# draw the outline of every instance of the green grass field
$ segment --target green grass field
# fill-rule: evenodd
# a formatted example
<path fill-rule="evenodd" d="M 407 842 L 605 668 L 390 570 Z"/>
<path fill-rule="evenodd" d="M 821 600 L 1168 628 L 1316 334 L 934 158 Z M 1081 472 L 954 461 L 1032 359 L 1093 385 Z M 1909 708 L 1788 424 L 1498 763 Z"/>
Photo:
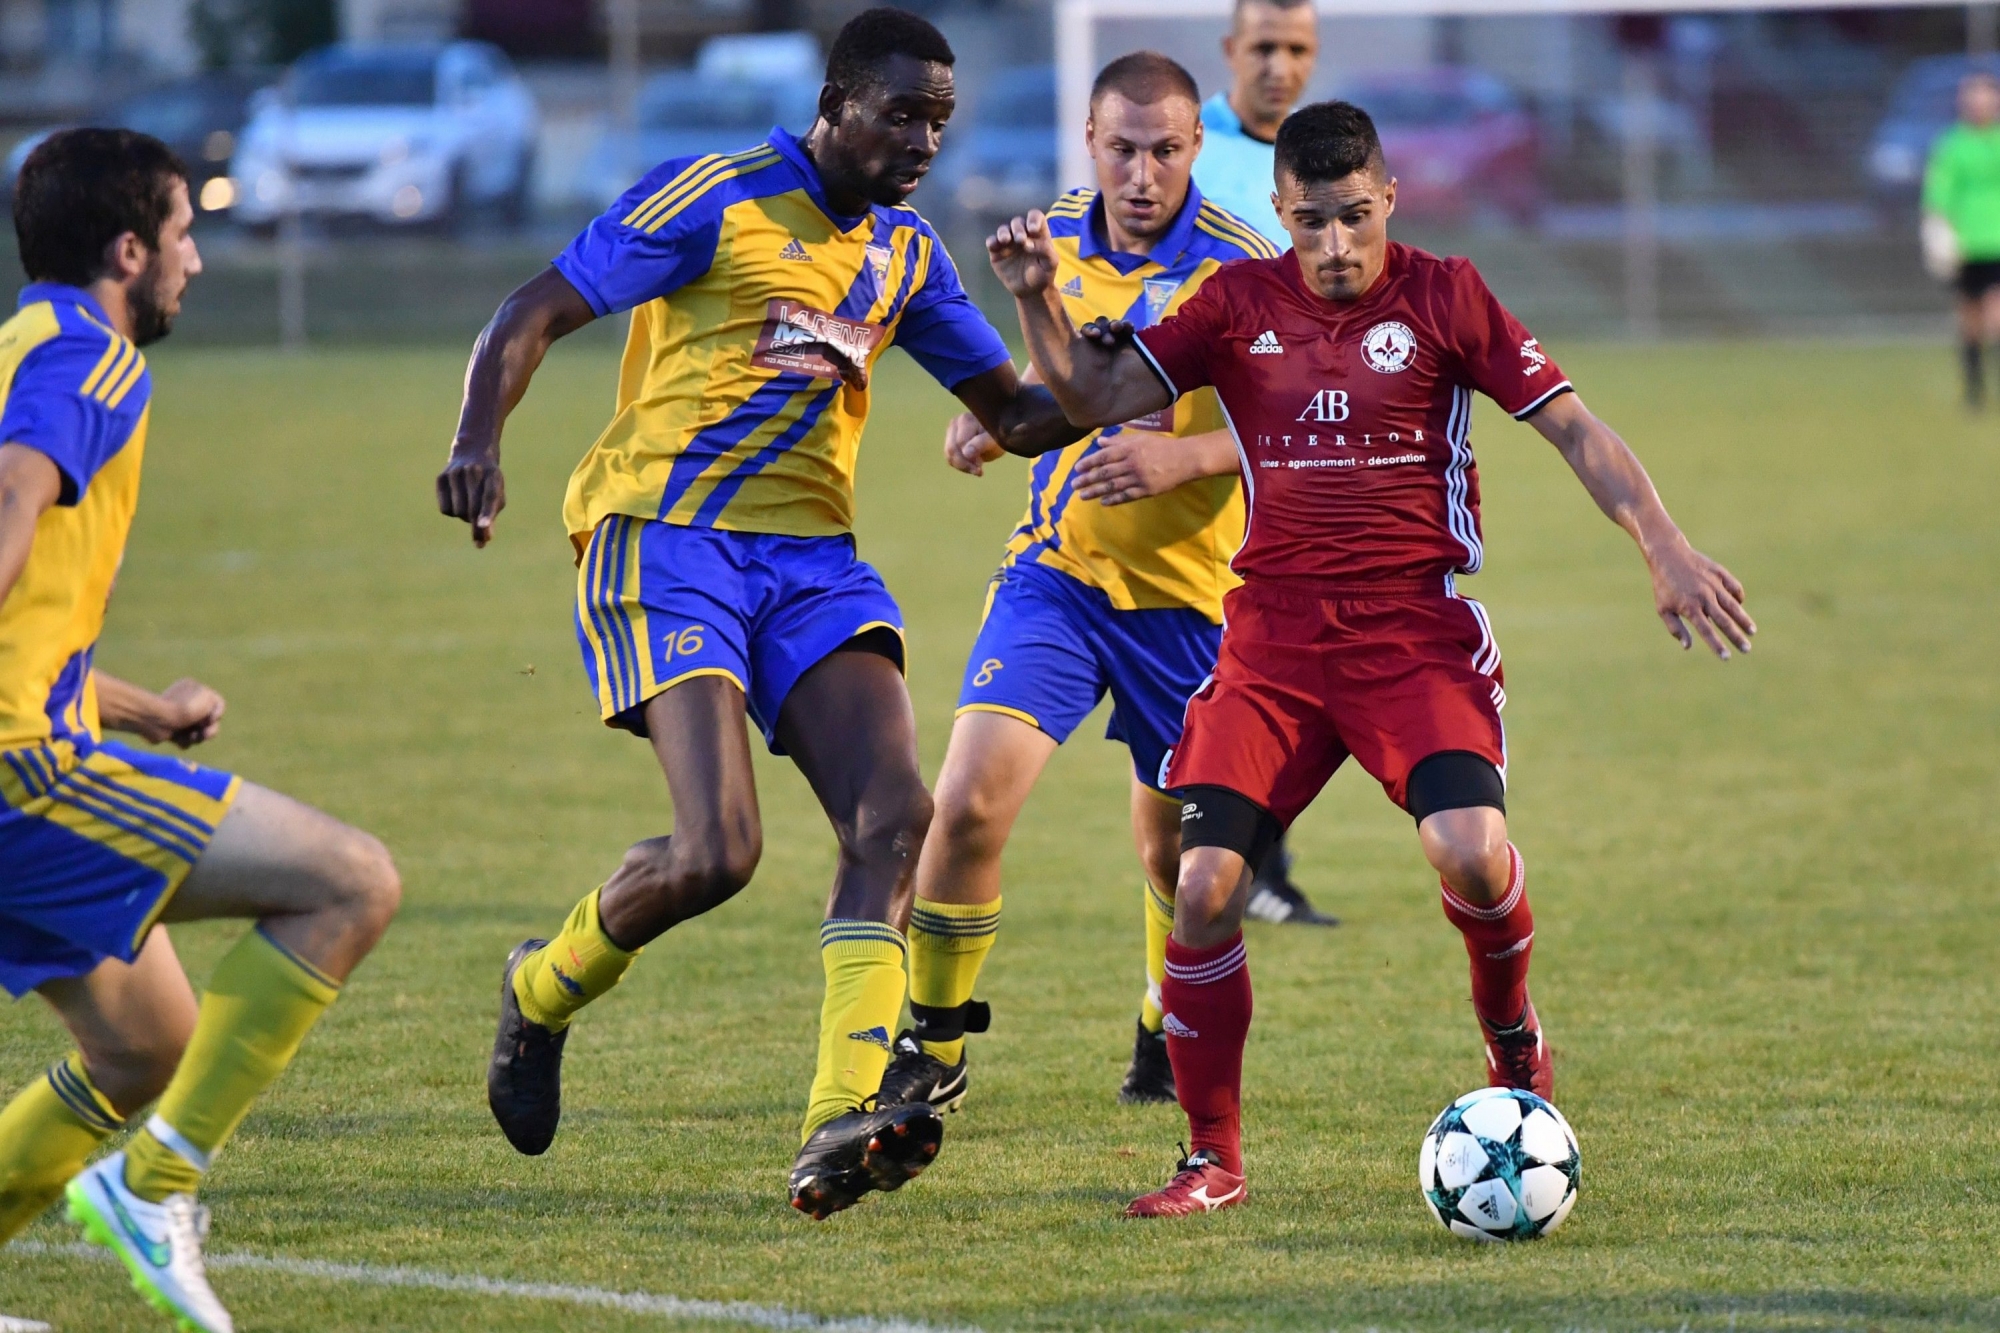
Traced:
<path fill-rule="evenodd" d="M 1482 1077 L 1459 940 L 1444 922 L 1409 824 L 1362 774 L 1345 773 L 1298 825 L 1299 879 L 1348 923 L 1340 931 L 1251 930 L 1258 1005 L 1246 1070 L 1251 1207 L 1189 1223 L 1132 1225 L 1118 1209 L 1172 1166 L 1179 1113 L 1113 1104 L 1140 988 L 1139 877 L 1125 831 L 1125 756 L 1089 723 L 1052 766 L 1009 851 L 1008 915 L 983 988 L 998 1014 L 936 1168 L 906 1190 L 814 1226 L 783 1203 L 813 1051 L 820 980 L 815 931 L 833 846 L 806 786 L 783 761 L 761 761 L 767 852 L 755 884 L 728 907 L 669 936 L 575 1029 L 562 1137 L 545 1159 L 517 1158 L 489 1121 L 482 1090 L 499 960 L 607 873 L 627 843 L 671 826 L 663 787 L 644 745 L 598 726 L 570 635 L 572 571 L 557 515 L 562 481 L 609 405 L 616 352 L 599 340 L 556 354 L 509 432 L 511 510 L 485 553 L 432 511 L 430 483 L 455 412 L 461 352 L 161 352 L 146 493 L 99 662 L 154 686 L 194 673 L 228 694 L 227 732 L 205 756 L 381 833 L 409 885 L 399 924 L 213 1172 L 211 1249 L 1006 1329 L 1963 1329 L 2000 1327 L 2000 1137 L 1995 1134 L 2000 643 L 1991 583 L 2000 563 L 2000 426 L 1959 415 L 1943 348 L 1828 344 L 1557 348 L 1591 404 L 1628 433 L 1693 539 L 1744 577 L 1763 632 L 1754 656 L 1725 665 L 1678 652 L 1652 617 L 1641 563 L 1536 435 L 1481 407 L 1490 571 L 1475 582 L 1507 651 L 1513 830 L 1528 859 L 1539 925 L 1535 990 L 1558 1054 L 1558 1098 L 1583 1140 L 1584 1196 L 1562 1233 L 1529 1247 L 1478 1248 L 1444 1234 L 1420 1207 L 1413 1164 L 1432 1114 Z M 978 482 L 945 471 L 935 445 L 948 400 L 899 358 L 884 374 L 862 466 L 862 545 L 906 607 L 926 765 L 934 773 L 987 574 L 1022 498 L 1018 464 Z M 640 1329 L 662 1318 L 474 1294 L 396 1290 L 233 1267 L 215 1282 L 245 1330 Z M 72 1239 L 53 1214 L 0 1262 L 0 1309 L 78 1331 L 155 1327 L 114 1269 L 52 1249 Z M 0 1008 L 0 1086 L 17 1087 L 67 1047 L 44 1008 Z M 241 927 L 176 930 L 198 980 Z"/>

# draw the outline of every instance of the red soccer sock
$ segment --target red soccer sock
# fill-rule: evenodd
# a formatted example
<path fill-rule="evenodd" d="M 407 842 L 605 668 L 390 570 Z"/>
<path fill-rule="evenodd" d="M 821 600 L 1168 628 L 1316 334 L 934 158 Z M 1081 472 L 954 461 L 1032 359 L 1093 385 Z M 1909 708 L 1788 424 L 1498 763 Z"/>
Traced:
<path fill-rule="evenodd" d="M 1243 1052 L 1252 1014 L 1252 990 L 1241 931 L 1226 941 L 1208 948 L 1191 948 L 1170 937 L 1166 946 L 1166 973 L 1162 988 L 1165 1033 L 1180 1104 L 1189 1118 L 1191 1149 L 1208 1151 L 1226 1170 L 1241 1175 L 1241 1077 Z"/>
<path fill-rule="evenodd" d="M 1491 1027 L 1507 1027 L 1519 1021 L 1527 1005 L 1527 982 L 1534 930 L 1533 918 L 1525 892 L 1525 868 L 1519 852 L 1509 843 L 1510 869 L 1509 887 L 1498 903 L 1482 907 L 1469 903 L 1441 880 L 1441 894 L 1446 917 L 1463 934 L 1471 965 L 1473 1004 L 1478 1015 Z"/>

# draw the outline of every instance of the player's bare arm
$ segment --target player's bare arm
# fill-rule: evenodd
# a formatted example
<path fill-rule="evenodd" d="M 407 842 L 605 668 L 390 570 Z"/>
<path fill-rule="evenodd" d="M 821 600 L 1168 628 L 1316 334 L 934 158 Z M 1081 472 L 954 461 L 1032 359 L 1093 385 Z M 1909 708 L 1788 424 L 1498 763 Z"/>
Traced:
<path fill-rule="evenodd" d="M 1236 474 L 1240 458 L 1233 437 L 1225 430 L 1178 438 L 1149 432 L 1125 432 L 1100 441 L 1098 447 L 1079 460 L 1074 470 L 1077 498 L 1114 506 L 1167 493 L 1188 482 L 1214 476 Z"/>
<path fill-rule="evenodd" d="M 1031 457 L 1067 446 L 1084 436 L 1088 430 L 1074 425 L 1049 389 L 1043 385 L 1025 382 L 1009 362 L 958 383 L 951 391 L 963 402 L 988 436 L 1000 444 L 1005 452 Z"/>
<path fill-rule="evenodd" d="M 1056 256 L 1044 215 L 1036 210 L 1002 225 L 986 243 L 992 268 L 1015 299 L 1027 346 L 1035 369 L 1071 423 L 1088 430 L 1133 420 L 1172 405 L 1175 396 L 1130 343 L 1129 326 L 1111 324 L 1096 338 L 1081 336 L 1069 319 L 1053 286 Z M 1021 452 L 1010 439 L 999 437 L 1009 452 Z"/>
<path fill-rule="evenodd" d="M 460 417 L 447 464 L 435 483 L 440 511 L 470 524 L 475 545 L 482 548 L 492 537 L 495 520 L 505 505 L 505 485 L 500 463 L 500 437 L 506 418 L 522 399 L 536 370 L 554 342 L 597 318 L 587 301 L 553 265 L 511 293 L 479 336 L 468 365 Z"/>
<path fill-rule="evenodd" d="M 0 603 L 4 601 L 26 565 L 41 515 L 60 499 L 62 474 L 54 462 L 40 451 L 18 444 L 0 445 Z"/>
<path fill-rule="evenodd" d="M 101 724 L 107 729 L 134 734 L 155 745 L 169 740 L 183 750 L 216 737 L 227 703 L 216 690 L 190 678 L 182 678 L 158 694 L 100 671 L 94 673 Z"/>
<path fill-rule="evenodd" d="M 1725 567 L 1694 549 L 1668 514 L 1641 462 L 1615 431 L 1589 411 L 1573 392 L 1557 397 L 1528 419 L 1555 446 L 1603 512 L 1635 539 L 1651 573 L 1657 611 L 1663 623 L 1685 649 L 1691 646 L 1695 633 L 1724 661 L 1731 657 L 1731 648 L 1748 653 L 1757 627 L 1744 606 L 1744 587 Z"/>

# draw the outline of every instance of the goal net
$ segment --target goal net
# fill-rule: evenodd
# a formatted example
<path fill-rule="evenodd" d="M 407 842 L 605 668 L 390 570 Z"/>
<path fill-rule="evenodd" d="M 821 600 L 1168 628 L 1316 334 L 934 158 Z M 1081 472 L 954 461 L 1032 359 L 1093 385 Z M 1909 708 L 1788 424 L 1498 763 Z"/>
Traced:
<path fill-rule="evenodd" d="M 1993 6 L 1552 0 L 1318 0 L 1320 56 L 1306 100 L 1342 95 L 1368 108 L 1379 124 L 1400 192 L 1397 235 L 1427 248 L 1472 256 L 1533 328 L 1635 336 L 1872 333 L 1937 328 L 1950 304 L 1947 289 L 1924 273 L 1918 244 L 1917 197 L 1929 144 L 1951 123 L 1957 84 L 1972 67 L 1997 69 Z M 1220 42 L 1230 26 L 1230 0 L 1058 0 L 1055 25 L 1060 185 L 1090 183 L 1081 132 L 1091 78 L 1106 60 L 1138 48 L 1160 49 L 1186 64 L 1207 94 L 1228 86 Z"/>

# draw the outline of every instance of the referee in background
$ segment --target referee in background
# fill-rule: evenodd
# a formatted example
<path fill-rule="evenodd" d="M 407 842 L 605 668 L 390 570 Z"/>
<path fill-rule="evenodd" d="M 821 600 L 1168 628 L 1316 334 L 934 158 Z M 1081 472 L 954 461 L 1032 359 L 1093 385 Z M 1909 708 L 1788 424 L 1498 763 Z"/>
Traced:
<path fill-rule="evenodd" d="M 1313 0 L 1235 0 L 1230 31 L 1221 48 L 1231 72 L 1231 87 L 1210 97 L 1201 107 L 1202 141 L 1192 174 L 1202 194 L 1255 227 L 1282 250 L 1290 249 L 1291 239 L 1281 226 L 1274 207 L 1274 141 L 1279 126 L 1299 100 L 1313 72 L 1319 45 Z M 1339 919 L 1318 911 L 1289 877 L 1291 858 L 1284 838 L 1275 842 L 1258 867 L 1245 914 L 1270 923 L 1335 926 Z"/>
<path fill-rule="evenodd" d="M 1254 226 L 1283 250 L 1292 245 L 1271 204 L 1274 185 L 1274 141 L 1279 126 L 1301 97 L 1312 75 L 1319 47 L 1313 0 L 1235 0 L 1230 31 L 1221 44 L 1231 75 L 1231 88 L 1209 98 L 1202 106 L 1203 145 L 1194 170 L 1195 182 L 1205 196 Z"/>
<path fill-rule="evenodd" d="M 1937 140 L 1928 162 L 1922 191 L 1923 229 L 1927 267 L 1949 275 L 1955 263 L 1966 404 L 1976 409 L 1984 404 L 1983 346 L 2000 340 L 2000 79 L 1990 72 L 1974 71 L 1961 82 L 1958 92 L 1958 122 Z"/>

